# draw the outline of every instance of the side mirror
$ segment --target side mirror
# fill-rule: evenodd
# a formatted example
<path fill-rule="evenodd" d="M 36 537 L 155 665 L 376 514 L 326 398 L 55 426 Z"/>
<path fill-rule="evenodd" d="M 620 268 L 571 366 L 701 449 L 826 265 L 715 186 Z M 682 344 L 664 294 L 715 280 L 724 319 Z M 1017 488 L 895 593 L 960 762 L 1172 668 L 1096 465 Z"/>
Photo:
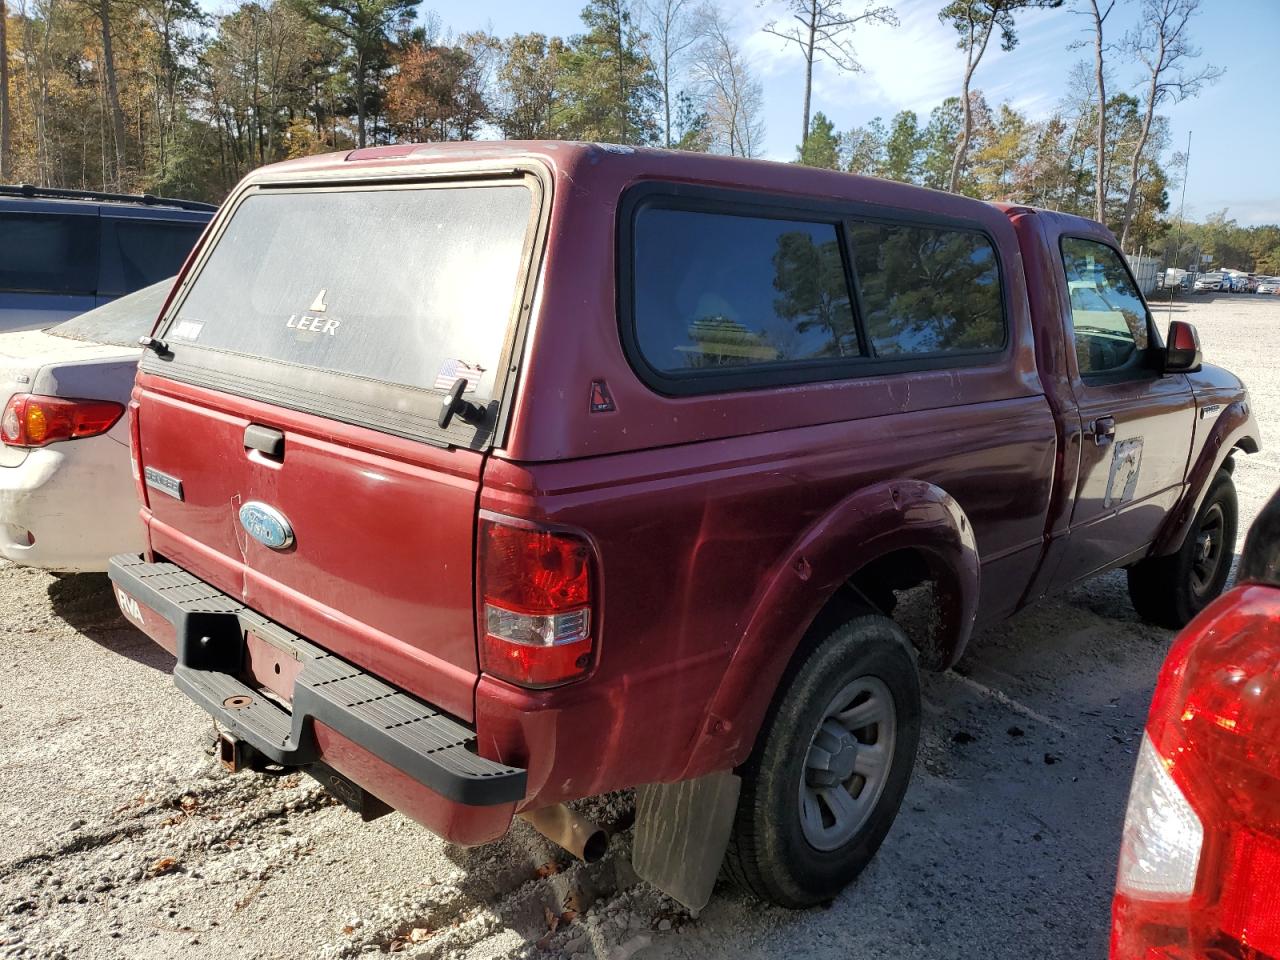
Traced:
<path fill-rule="evenodd" d="M 1202 357 L 1200 341 L 1195 326 L 1182 320 L 1174 320 L 1169 324 L 1167 342 L 1164 353 L 1163 373 L 1185 373 L 1198 371 L 1202 364 Z"/>

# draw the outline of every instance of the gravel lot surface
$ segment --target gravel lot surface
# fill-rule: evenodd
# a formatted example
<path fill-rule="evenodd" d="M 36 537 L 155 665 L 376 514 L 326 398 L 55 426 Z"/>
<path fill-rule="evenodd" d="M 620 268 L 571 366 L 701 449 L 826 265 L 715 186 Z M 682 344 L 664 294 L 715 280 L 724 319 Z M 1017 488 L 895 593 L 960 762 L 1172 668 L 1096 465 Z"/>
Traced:
<path fill-rule="evenodd" d="M 366 826 L 302 776 L 225 775 L 207 750 L 211 724 L 170 682 L 171 659 L 118 616 L 103 578 L 53 576 L 0 565 L 0 726 L 0 957 L 299 958 L 398 952 L 414 957 L 756 958 L 784 956 L 855 958 L 1104 958 L 1118 836 L 1135 750 L 1157 668 L 1171 635 L 1140 623 L 1128 603 L 1122 574 L 1112 574 L 977 636 L 957 670 L 924 678 L 926 719 L 920 759 L 902 814 L 872 867 L 827 909 L 793 913 L 766 908 L 724 888 L 697 919 L 634 878 L 628 863 L 632 799 L 624 794 L 583 803 L 588 813 L 616 831 L 609 857 L 590 868 L 572 863 L 521 823 L 501 844 L 470 850 L 453 848 L 394 813 Z M 1235 370 L 1247 381 L 1269 449 L 1238 460 L 1242 533 L 1280 479 L 1280 298 L 1200 297 L 1172 312 L 1198 324 L 1207 358 Z"/>

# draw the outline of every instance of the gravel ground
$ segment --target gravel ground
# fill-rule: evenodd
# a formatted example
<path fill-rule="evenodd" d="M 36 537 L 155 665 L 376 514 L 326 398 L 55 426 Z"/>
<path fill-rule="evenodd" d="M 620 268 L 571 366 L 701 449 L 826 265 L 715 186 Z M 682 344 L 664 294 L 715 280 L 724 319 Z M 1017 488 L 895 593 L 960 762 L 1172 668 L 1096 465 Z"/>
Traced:
<path fill-rule="evenodd" d="M 901 815 L 873 866 L 828 908 L 794 913 L 763 907 L 726 888 L 697 919 L 635 878 L 627 862 L 633 801 L 625 794 L 585 802 L 587 812 L 616 831 L 609 857 L 589 868 L 574 864 L 519 822 L 503 843 L 469 851 L 448 846 L 395 813 L 366 826 L 302 776 L 224 775 L 208 752 L 210 720 L 172 687 L 170 658 L 118 617 L 103 578 L 51 576 L 6 564 L 0 568 L 0 727 L 0 957 L 333 958 L 388 951 L 426 958 L 578 956 L 589 958 L 823 957 L 894 958 L 1105 957 L 1116 849 L 1129 777 L 1153 679 L 1171 634 L 1139 622 L 1128 603 L 1122 574 L 1108 576 L 977 636 L 957 670 L 924 679 L 926 719 L 920 760 Z M 1280 437 L 1280 298 L 1206 297 L 1171 308 L 1201 330 L 1206 357 L 1238 371 L 1249 384 L 1266 440 Z M 1274 445 L 1237 468 L 1242 532 L 1280 479 L 1280 458 Z"/>

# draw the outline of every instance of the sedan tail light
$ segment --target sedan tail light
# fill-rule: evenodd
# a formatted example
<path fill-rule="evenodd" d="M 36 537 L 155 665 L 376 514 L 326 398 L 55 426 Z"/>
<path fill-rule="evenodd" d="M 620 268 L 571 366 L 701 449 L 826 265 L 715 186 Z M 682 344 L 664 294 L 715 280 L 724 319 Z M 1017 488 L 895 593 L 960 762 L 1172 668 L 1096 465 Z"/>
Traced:
<path fill-rule="evenodd" d="M 584 536 L 485 514 L 480 519 L 478 552 L 480 664 L 483 671 L 522 686 L 538 688 L 558 685 L 585 676 L 593 663 L 592 615 L 595 561 L 592 546 Z"/>
<path fill-rule="evenodd" d="M 1185 629 L 1171 649 L 1157 685 L 1128 806 L 1113 912 L 1111 960 L 1275 960 L 1280 957 L 1280 589 L 1253 585 L 1239 587 L 1216 601 Z"/>
<path fill-rule="evenodd" d="M 20 394 L 10 397 L 0 418 L 0 439 L 6 446 L 21 447 L 40 447 L 55 442 L 99 435 L 111 429 L 125 411 L 121 404 L 109 401 L 65 398 Z"/>

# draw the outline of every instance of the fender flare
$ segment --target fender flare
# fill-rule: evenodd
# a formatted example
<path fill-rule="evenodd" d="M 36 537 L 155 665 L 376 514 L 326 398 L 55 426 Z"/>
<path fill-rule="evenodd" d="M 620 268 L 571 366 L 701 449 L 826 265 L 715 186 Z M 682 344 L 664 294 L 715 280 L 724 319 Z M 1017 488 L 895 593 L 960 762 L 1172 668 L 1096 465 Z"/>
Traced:
<path fill-rule="evenodd" d="M 1253 413 L 1246 400 L 1237 400 L 1227 405 L 1219 415 L 1195 463 L 1189 471 L 1185 490 L 1166 518 L 1147 555 L 1152 557 L 1168 555 L 1180 547 L 1208 491 L 1213 478 L 1234 449 L 1238 447 L 1248 453 L 1256 453 L 1260 448 L 1259 433 Z"/>
<path fill-rule="evenodd" d="M 906 479 L 881 482 L 852 493 L 804 531 L 775 565 L 771 576 L 756 594 L 737 645 L 709 707 L 706 718 L 681 779 L 740 765 L 748 756 L 779 683 L 812 623 L 841 586 L 869 563 L 897 550 L 913 549 L 923 553 L 946 601 L 937 633 L 948 640 L 937 649 L 920 652 L 927 666 L 943 669 L 958 660 L 972 632 L 977 615 L 980 580 L 980 564 L 972 525 L 958 503 L 942 489 L 924 481 Z"/>

